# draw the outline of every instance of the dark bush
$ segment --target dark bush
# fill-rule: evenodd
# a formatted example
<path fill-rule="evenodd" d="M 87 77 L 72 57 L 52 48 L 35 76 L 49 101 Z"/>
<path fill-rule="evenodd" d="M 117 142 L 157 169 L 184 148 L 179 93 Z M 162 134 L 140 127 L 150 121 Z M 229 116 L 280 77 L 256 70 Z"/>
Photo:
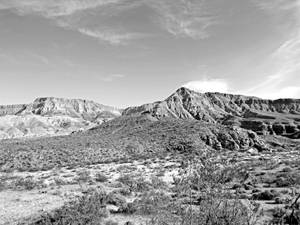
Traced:
<path fill-rule="evenodd" d="M 106 205 L 107 201 L 107 196 L 104 192 L 93 190 L 86 194 L 71 202 L 70 202 L 61 208 L 57 210 L 52 213 L 47 213 L 43 215 L 34 222 L 30 223 L 30 225 L 96 225 L 100 224 L 107 215 Z"/>
<path fill-rule="evenodd" d="M 95 174 L 95 180 L 98 182 L 106 182 L 108 180 L 107 176 L 106 176 L 103 174 L 99 172 Z"/>
<path fill-rule="evenodd" d="M 257 193 L 254 193 L 252 196 L 253 200 L 273 200 L 274 198 L 279 196 L 279 193 L 275 191 L 273 191 L 265 190 L 265 191 Z"/>

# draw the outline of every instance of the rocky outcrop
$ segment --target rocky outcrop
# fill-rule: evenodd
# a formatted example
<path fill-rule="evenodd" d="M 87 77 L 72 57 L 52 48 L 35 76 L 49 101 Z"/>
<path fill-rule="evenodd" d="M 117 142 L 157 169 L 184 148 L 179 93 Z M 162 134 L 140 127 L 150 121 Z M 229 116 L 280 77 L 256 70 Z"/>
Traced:
<path fill-rule="evenodd" d="M 186 88 L 181 88 L 165 100 L 140 106 L 128 108 L 124 110 L 123 115 L 131 115 L 148 114 L 159 119 L 166 117 L 185 119 L 194 119 L 208 122 L 234 126 L 237 126 L 257 132 L 259 134 L 276 134 L 280 135 L 297 132 L 299 130 L 300 122 L 300 99 L 289 99 L 267 100 L 255 97 L 218 93 L 200 93 L 192 91 Z"/>

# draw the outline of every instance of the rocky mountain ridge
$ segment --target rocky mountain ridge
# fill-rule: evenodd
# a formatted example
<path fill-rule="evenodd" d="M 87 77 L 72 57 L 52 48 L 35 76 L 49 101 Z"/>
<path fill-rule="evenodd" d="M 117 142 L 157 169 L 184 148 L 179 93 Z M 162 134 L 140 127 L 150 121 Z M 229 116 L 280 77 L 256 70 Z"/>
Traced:
<path fill-rule="evenodd" d="M 104 122 L 121 116 L 126 117 L 146 115 L 150 115 L 151 118 L 161 120 L 165 118 L 188 120 L 196 120 L 206 122 L 212 124 L 254 131 L 258 134 L 273 134 L 280 135 L 295 139 L 300 137 L 300 99 L 289 99 L 267 100 L 255 97 L 218 93 L 200 93 L 192 91 L 186 88 L 180 88 L 165 100 L 130 108 L 123 110 L 86 100 L 56 98 L 52 97 L 46 98 L 39 98 L 30 104 L 4 106 L 0 106 L 0 139 L 27 137 L 34 137 L 67 134 L 77 131 L 87 130 Z"/>
<path fill-rule="evenodd" d="M 163 101 L 161 101 L 136 107 L 131 107 L 124 110 L 123 115 L 132 115 L 149 114 L 154 117 L 159 119 L 167 117 L 182 119 L 194 119 L 207 122 L 227 125 L 236 126 L 257 132 L 259 134 L 270 134 L 289 135 L 300 131 L 300 99 L 289 99 L 267 100 L 255 97 L 218 93 L 201 93 L 195 92 L 186 88 L 180 88 L 172 95 Z"/>

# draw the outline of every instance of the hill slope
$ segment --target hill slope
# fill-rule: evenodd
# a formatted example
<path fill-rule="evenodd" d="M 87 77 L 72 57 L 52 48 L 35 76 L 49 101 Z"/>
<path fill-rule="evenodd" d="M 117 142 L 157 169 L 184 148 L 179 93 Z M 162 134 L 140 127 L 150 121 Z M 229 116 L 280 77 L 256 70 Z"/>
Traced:
<path fill-rule="evenodd" d="M 260 134 L 281 134 L 279 135 L 292 134 L 298 132 L 300 128 L 300 99 L 289 99 L 267 100 L 254 97 L 249 97 L 240 95 L 236 95 L 217 93 L 200 93 L 192 91 L 186 88 L 181 88 L 165 100 L 136 107 L 131 107 L 124 110 L 123 115 L 134 115 L 149 114 L 159 119 L 166 117 L 184 119 L 194 119 L 209 122 L 242 127 L 243 128 L 252 130 Z"/>
<path fill-rule="evenodd" d="M 253 147 L 263 151 L 266 147 L 264 141 L 259 138 L 254 132 L 245 130 L 240 128 L 235 128 L 212 124 L 194 120 L 182 120 L 166 118 L 167 119 L 158 120 L 150 116 L 123 116 L 102 124 L 87 131 L 83 132 L 78 132 L 67 136 L 40 138 L 28 140 L 5 140 L 1 142 L 0 149 L 0 170 L 8 170 L 13 169 L 26 170 L 51 168 L 57 166 L 65 166 L 85 164 L 91 164 L 136 157 L 140 158 L 153 156 L 158 158 L 161 154 L 170 153 L 187 153 L 192 149 L 199 151 L 210 149 L 220 150 L 223 149 L 235 150 L 248 149 Z"/>

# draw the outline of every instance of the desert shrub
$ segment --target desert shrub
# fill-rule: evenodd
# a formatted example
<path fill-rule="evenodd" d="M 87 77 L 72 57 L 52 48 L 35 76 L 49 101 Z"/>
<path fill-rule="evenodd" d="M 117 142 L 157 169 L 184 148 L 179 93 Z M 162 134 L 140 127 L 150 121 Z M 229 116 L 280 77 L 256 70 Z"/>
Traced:
<path fill-rule="evenodd" d="M 64 185 L 66 185 L 68 183 L 62 179 L 58 177 L 57 176 L 54 180 L 55 184 L 59 186 Z"/>
<path fill-rule="evenodd" d="M 143 177 L 133 178 L 129 175 L 122 175 L 116 180 L 119 182 L 123 184 L 128 187 L 131 192 L 143 192 L 149 190 L 151 185 L 146 181 L 145 180 Z"/>
<path fill-rule="evenodd" d="M 156 175 L 158 177 L 163 177 L 165 175 L 165 171 L 166 170 L 162 169 L 158 171 Z"/>
<path fill-rule="evenodd" d="M 287 196 L 279 196 L 278 198 L 277 196 L 274 200 L 275 203 L 278 204 L 286 204 L 290 202 L 291 200 L 291 198 Z"/>
<path fill-rule="evenodd" d="M 162 211 L 164 211 L 168 209 L 168 205 L 172 202 L 170 196 L 165 193 L 161 191 L 157 191 L 151 190 L 153 191 L 145 192 L 141 197 L 141 198 L 134 201 L 134 204 L 138 213 L 144 215 L 149 215 L 158 214 Z"/>
<path fill-rule="evenodd" d="M 95 175 L 95 180 L 98 182 L 106 182 L 108 180 L 107 176 L 106 176 L 102 173 L 101 172 L 97 172 Z"/>
<path fill-rule="evenodd" d="M 213 225 L 227 225 L 227 224 L 231 225 L 250 224 L 251 220 L 249 212 L 247 207 L 239 200 L 215 199 L 210 199 L 203 202 L 199 206 L 199 208 L 194 208 L 190 207 L 186 209 L 182 214 L 181 212 L 180 218 L 181 224 L 191 224 L 196 225 L 200 224 Z"/>
<path fill-rule="evenodd" d="M 9 185 L 7 181 L 11 178 L 10 177 L 9 175 L 3 175 L 1 176 L 0 177 L 0 192 L 8 188 Z"/>
<path fill-rule="evenodd" d="M 273 212 L 273 218 L 271 222 L 273 224 L 280 224 L 295 225 L 299 225 L 300 223 L 300 203 L 299 201 L 300 197 L 300 193 L 294 200 L 291 205 L 286 205 L 286 207 L 284 208 L 276 208 Z"/>
<path fill-rule="evenodd" d="M 277 177 L 275 181 L 277 187 L 288 187 L 292 185 L 293 185 L 293 181 L 292 178 L 289 178 L 282 176 L 278 177 Z"/>
<path fill-rule="evenodd" d="M 125 175 L 120 175 L 120 177 L 116 180 L 119 182 L 127 186 L 130 186 L 133 182 L 133 180 L 131 176 L 127 174 Z"/>
<path fill-rule="evenodd" d="M 274 200 L 277 196 L 278 198 L 280 194 L 276 191 L 272 190 L 266 190 L 261 192 L 255 193 L 251 197 L 255 200 Z"/>
<path fill-rule="evenodd" d="M 105 225 L 118 225 L 118 223 L 114 221 L 110 220 L 109 220 L 105 222 Z"/>
<path fill-rule="evenodd" d="M 118 213 L 128 214 L 132 214 L 136 212 L 137 211 L 137 207 L 134 203 L 130 202 L 128 203 L 127 203 L 123 205 L 120 208 L 119 206 Z"/>
<path fill-rule="evenodd" d="M 232 186 L 233 178 L 244 179 L 248 176 L 239 174 L 242 171 L 237 171 L 235 167 L 224 161 L 218 163 L 214 162 L 214 158 L 212 153 L 208 153 L 195 160 L 191 157 L 188 163 L 174 180 L 174 188 L 172 189 L 177 200 L 175 204 L 171 204 L 174 208 L 170 208 L 163 213 L 173 212 L 173 216 L 177 217 L 176 223 L 170 223 L 169 217 L 163 216 L 162 220 L 156 220 L 156 224 L 189 224 L 224 225 L 255 224 L 256 221 L 259 215 L 259 207 L 252 202 L 239 200 L 237 193 L 230 192 L 228 187 Z M 168 221 L 164 221 L 164 218 L 168 218 Z"/>
<path fill-rule="evenodd" d="M 109 193 L 107 197 L 107 203 L 110 204 L 114 205 L 118 207 L 123 207 L 121 206 L 126 205 L 126 199 L 122 196 L 116 193 L 112 192 L 113 193 Z"/>
<path fill-rule="evenodd" d="M 85 183 L 91 180 L 91 176 L 90 171 L 86 170 L 81 170 L 77 172 L 77 181 L 81 183 Z"/>
<path fill-rule="evenodd" d="M 118 190 L 119 193 L 124 196 L 130 196 L 131 194 L 131 193 L 130 189 L 125 187 L 126 188 L 122 188 Z"/>
<path fill-rule="evenodd" d="M 282 169 L 282 173 L 283 172 L 289 173 L 293 171 L 291 168 L 292 167 L 285 167 Z"/>
<path fill-rule="evenodd" d="M 77 199 L 70 202 L 61 208 L 51 213 L 47 213 L 43 215 L 30 224 L 31 225 L 75 225 L 84 225 L 82 224 L 91 225 L 97 225 L 102 223 L 103 219 L 107 217 L 106 203 L 107 203 L 107 194 L 101 191 L 92 190 Z"/>
<path fill-rule="evenodd" d="M 0 181 L 0 192 L 4 190 L 5 190 L 6 186 L 6 184 L 2 181 Z"/>
<path fill-rule="evenodd" d="M 116 170 L 121 173 L 128 173 L 132 172 L 136 170 L 136 167 L 131 165 L 121 165 L 117 167 Z"/>
<path fill-rule="evenodd" d="M 152 176 L 150 181 L 152 186 L 157 189 L 163 189 L 167 187 L 166 181 L 165 183 L 163 180 L 156 176 Z"/>
<path fill-rule="evenodd" d="M 149 222 L 150 225 L 216 225 L 245 225 L 256 224 L 257 219 L 253 216 L 252 211 L 253 210 L 239 200 L 216 199 L 215 198 L 211 199 L 208 199 L 202 202 L 199 206 L 181 205 L 182 206 L 174 205 L 169 205 L 167 210 L 161 211 L 155 214 Z M 178 210 L 175 214 L 173 210 Z"/>
<path fill-rule="evenodd" d="M 128 221 L 123 224 L 125 225 L 134 225 L 134 223 L 130 221 Z"/>
<path fill-rule="evenodd" d="M 32 190 L 36 188 L 44 187 L 42 186 L 44 185 L 40 182 L 34 180 L 33 177 L 20 177 L 15 180 L 13 185 L 15 189 L 19 189 Z"/>

